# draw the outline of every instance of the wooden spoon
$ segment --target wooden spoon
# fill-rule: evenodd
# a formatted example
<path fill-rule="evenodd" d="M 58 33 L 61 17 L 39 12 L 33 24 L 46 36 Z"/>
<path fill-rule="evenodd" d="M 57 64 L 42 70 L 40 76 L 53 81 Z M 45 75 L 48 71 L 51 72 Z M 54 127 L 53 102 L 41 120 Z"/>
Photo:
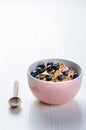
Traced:
<path fill-rule="evenodd" d="M 14 84 L 14 97 L 10 98 L 8 102 L 9 102 L 9 104 L 12 108 L 16 108 L 20 106 L 21 104 L 21 100 L 18 96 L 18 91 L 19 85 L 18 81 L 15 81 Z"/>

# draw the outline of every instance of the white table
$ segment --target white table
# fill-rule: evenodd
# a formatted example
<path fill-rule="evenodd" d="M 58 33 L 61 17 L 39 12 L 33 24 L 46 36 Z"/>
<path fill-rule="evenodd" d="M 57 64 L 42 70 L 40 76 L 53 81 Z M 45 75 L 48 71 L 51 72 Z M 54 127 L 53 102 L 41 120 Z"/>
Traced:
<path fill-rule="evenodd" d="M 80 90 L 76 97 L 73 100 L 66 104 L 61 106 L 51 106 L 40 103 L 32 94 L 28 86 L 27 79 L 27 69 L 30 64 L 35 61 L 40 59 L 57 57 L 55 58 L 63 58 L 72 60 L 78 63 L 85 69 L 86 65 L 86 8 L 86 4 L 85 0 L 74 1 L 70 1 L 65 0 L 65 2 L 62 0 L 49 0 L 51 1 L 46 0 L 42 1 L 42 0 L 23 1 L 16 0 L 18 1 L 7 1 L 3 0 L 5 1 L 0 1 L 0 130 L 86 130 L 86 96 L 85 98 L 86 92 L 86 75 L 84 72 L 83 82 Z M 22 104 L 21 109 L 11 110 L 8 104 L 8 99 L 13 96 L 13 86 L 14 80 L 18 80 L 20 87 L 19 95 L 22 100 Z"/>

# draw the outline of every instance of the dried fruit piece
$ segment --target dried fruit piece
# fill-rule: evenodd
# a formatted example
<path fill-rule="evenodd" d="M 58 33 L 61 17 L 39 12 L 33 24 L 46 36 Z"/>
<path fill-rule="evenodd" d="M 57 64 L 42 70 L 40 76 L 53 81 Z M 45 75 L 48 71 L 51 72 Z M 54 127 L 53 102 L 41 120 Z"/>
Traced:
<path fill-rule="evenodd" d="M 57 78 L 58 78 L 58 80 L 62 81 L 64 79 L 64 75 L 63 74 L 59 74 Z"/>
<path fill-rule="evenodd" d="M 52 66 L 50 65 L 49 64 L 47 68 L 47 72 L 53 71 L 52 70 Z"/>
<path fill-rule="evenodd" d="M 74 79 L 78 77 L 78 73 L 75 72 L 73 76 L 73 80 Z"/>
<path fill-rule="evenodd" d="M 37 70 L 36 72 L 35 70 L 31 72 L 31 75 L 34 77 L 38 75 Z"/>
<path fill-rule="evenodd" d="M 48 81 L 52 80 L 52 76 L 50 75 L 46 75 L 45 77 L 47 81 Z"/>
<path fill-rule="evenodd" d="M 53 67 L 54 70 L 58 70 L 60 68 L 59 64 L 54 64 Z"/>
<path fill-rule="evenodd" d="M 38 74 L 42 73 L 43 71 L 44 70 L 40 67 L 36 67 L 38 68 L 36 70 Z"/>
<path fill-rule="evenodd" d="M 43 70 L 45 66 L 45 63 L 44 62 L 40 62 L 37 66 L 37 67 L 41 67 Z"/>
<path fill-rule="evenodd" d="M 54 63 L 50 61 L 47 63 L 47 67 L 49 65 L 53 66 Z"/>
<path fill-rule="evenodd" d="M 62 73 L 65 75 L 63 76 L 68 76 L 68 71 L 62 70 Z"/>

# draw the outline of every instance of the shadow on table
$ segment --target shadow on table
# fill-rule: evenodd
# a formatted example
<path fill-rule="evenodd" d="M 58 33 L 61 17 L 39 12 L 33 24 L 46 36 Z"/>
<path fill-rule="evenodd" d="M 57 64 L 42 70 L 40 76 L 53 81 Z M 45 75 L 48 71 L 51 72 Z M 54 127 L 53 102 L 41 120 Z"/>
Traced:
<path fill-rule="evenodd" d="M 9 108 L 9 113 L 16 115 L 20 114 L 22 110 L 21 108 L 17 108 L 15 109 Z"/>
<path fill-rule="evenodd" d="M 29 121 L 28 123 L 30 130 L 58 130 L 56 129 L 63 130 L 79 130 L 81 125 L 82 125 L 82 114 L 80 108 L 78 104 L 78 101 L 73 100 L 72 102 L 71 100 L 71 102 L 64 105 L 58 106 L 52 106 L 44 104 L 40 102 L 35 101 L 31 104 L 29 116 Z"/>

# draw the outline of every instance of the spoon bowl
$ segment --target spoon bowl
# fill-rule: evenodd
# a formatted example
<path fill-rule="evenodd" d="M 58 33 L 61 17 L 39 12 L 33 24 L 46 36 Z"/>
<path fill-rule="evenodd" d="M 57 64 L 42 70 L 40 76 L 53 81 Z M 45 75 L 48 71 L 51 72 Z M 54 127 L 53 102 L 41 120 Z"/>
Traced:
<path fill-rule="evenodd" d="M 10 98 L 8 102 L 9 102 L 9 105 L 13 108 L 15 108 L 20 107 L 21 103 L 21 99 L 18 97 L 13 97 L 11 98 Z"/>

